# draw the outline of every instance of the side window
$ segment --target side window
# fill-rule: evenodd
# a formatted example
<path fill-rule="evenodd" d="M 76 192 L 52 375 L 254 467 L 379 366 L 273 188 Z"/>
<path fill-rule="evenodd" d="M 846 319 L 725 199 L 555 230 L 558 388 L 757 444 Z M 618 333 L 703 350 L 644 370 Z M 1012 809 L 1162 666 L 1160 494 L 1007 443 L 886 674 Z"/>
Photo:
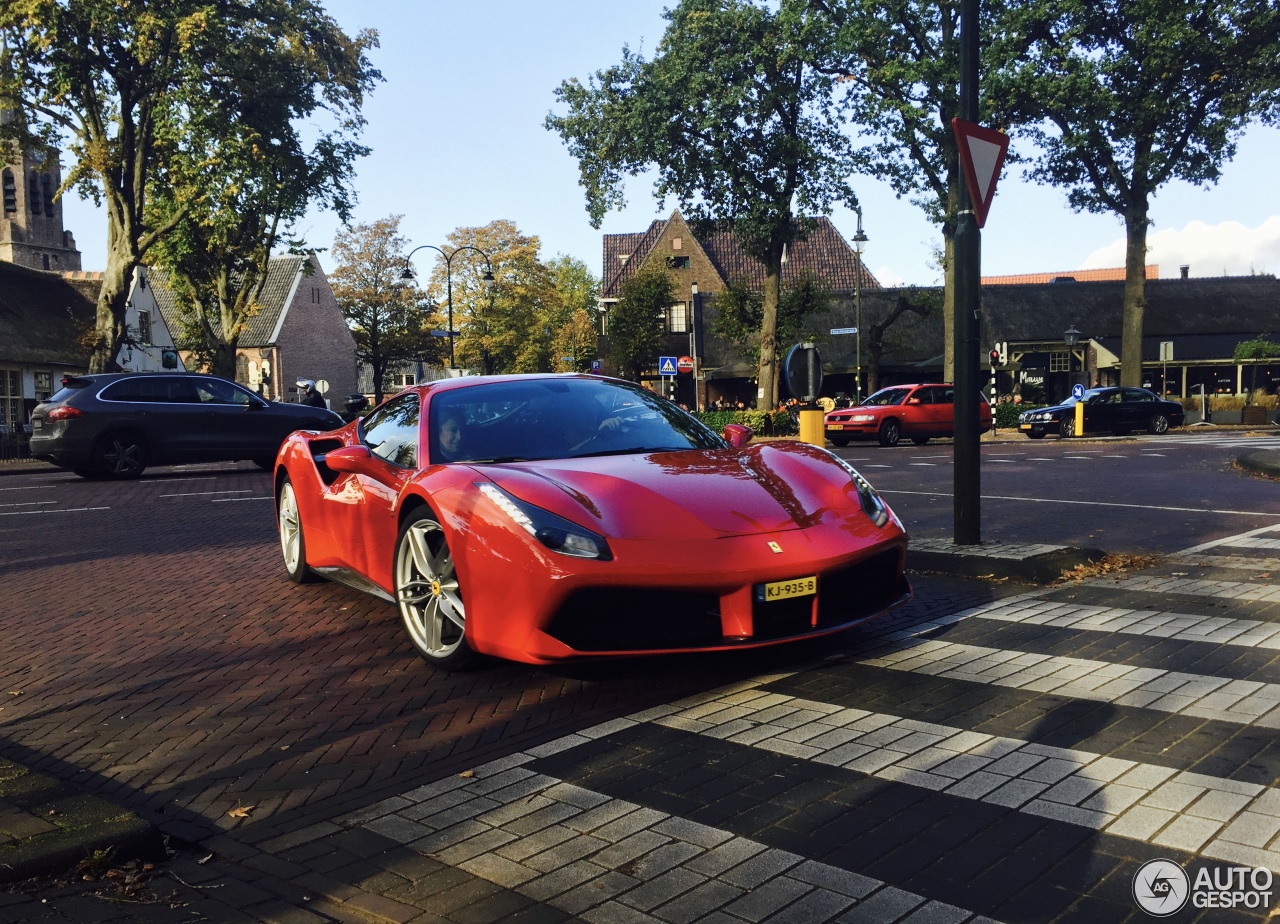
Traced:
<path fill-rule="evenodd" d="M 915 390 L 910 397 L 917 400 L 923 405 L 930 405 L 935 403 L 935 389 L 931 387 L 924 387 Z"/>
<path fill-rule="evenodd" d="M 1154 401 L 1154 395 L 1144 390 L 1127 388 L 1123 390 L 1123 398 L 1124 402 L 1129 403 L 1143 402 L 1148 403 Z"/>
<path fill-rule="evenodd" d="M 392 464 L 406 468 L 416 468 L 419 438 L 420 397 L 416 392 L 390 402 L 365 419 L 361 424 L 362 438 L 373 454 Z"/>
<path fill-rule="evenodd" d="M 202 402 L 202 396 L 197 389 L 195 383 L 191 379 L 166 377 L 164 381 L 168 399 L 171 403 L 188 403 L 197 404 Z"/>
<path fill-rule="evenodd" d="M 228 382 L 213 379 L 205 380 L 197 380 L 195 385 L 200 401 L 206 403 L 240 405 L 247 405 L 253 400 L 248 392 L 238 388 Z"/>
<path fill-rule="evenodd" d="M 938 404 L 954 404 L 954 387 L 946 386 L 937 386 L 933 389 L 934 395 L 934 402 Z"/>
<path fill-rule="evenodd" d="M 134 396 L 136 391 L 137 379 L 125 379 L 113 383 L 107 386 L 98 396 L 101 400 L 118 401 L 130 401 L 137 400 Z"/>

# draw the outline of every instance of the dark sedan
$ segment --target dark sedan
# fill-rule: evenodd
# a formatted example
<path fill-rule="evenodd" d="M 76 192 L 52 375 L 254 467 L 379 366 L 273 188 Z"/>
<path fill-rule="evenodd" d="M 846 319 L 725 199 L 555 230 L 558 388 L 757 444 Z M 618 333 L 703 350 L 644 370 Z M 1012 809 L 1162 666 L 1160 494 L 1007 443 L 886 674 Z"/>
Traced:
<path fill-rule="evenodd" d="M 1185 412 L 1179 403 L 1162 399 L 1153 393 L 1141 388 L 1106 387 L 1086 390 L 1080 400 L 1073 397 L 1059 405 L 1026 411 L 1019 416 L 1019 430 L 1033 439 L 1039 439 L 1051 432 L 1064 437 L 1076 436 L 1076 403 L 1084 404 L 1084 433 L 1108 432 L 1122 436 L 1136 430 L 1144 430 L 1152 434 L 1163 434 L 1171 427 L 1181 426 Z"/>
<path fill-rule="evenodd" d="M 343 425 L 342 418 L 328 409 L 270 402 L 225 379 L 193 373 L 129 373 L 75 376 L 62 379 L 63 387 L 33 411 L 30 454 L 88 477 L 136 478 L 148 465 L 249 460 L 269 469 L 283 440 L 294 430 L 329 430 Z"/>

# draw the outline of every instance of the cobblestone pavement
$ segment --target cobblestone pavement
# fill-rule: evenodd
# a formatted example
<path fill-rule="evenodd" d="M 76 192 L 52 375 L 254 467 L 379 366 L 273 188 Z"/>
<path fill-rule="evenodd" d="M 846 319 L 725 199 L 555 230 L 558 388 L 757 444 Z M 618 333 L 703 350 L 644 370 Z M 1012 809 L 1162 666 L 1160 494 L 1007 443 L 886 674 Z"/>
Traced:
<path fill-rule="evenodd" d="M 730 658 L 674 658 L 545 669 L 500 664 L 460 677 L 434 673 L 413 657 L 389 606 L 332 584 L 292 587 L 281 580 L 265 474 L 227 469 L 181 471 L 129 485 L 87 483 L 62 476 L 11 476 L 0 488 L 0 580 L 3 693 L 0 753 L 131 807 L 169 834 L 176 852 L 144 904 L 97 896 L 98 883 L 0 895 L 0 920 L 422 921 L 766 922 L 1139 921 L 1131 885 L 1141 862 L 1163 856 L 1196 871 L 1234 864 L 1279 869 L 1280 572 L 1272 572 L 1280 530 L 1252 522 L 1249 535 L 1197 547 L 1141 574 L 1104 575 L 1046 589 L 918 578 L 916 602 L 891 618 L 820 644 Z M 1188 907 L 1172 920 L 1259 921 L 1265 910 Z"/>

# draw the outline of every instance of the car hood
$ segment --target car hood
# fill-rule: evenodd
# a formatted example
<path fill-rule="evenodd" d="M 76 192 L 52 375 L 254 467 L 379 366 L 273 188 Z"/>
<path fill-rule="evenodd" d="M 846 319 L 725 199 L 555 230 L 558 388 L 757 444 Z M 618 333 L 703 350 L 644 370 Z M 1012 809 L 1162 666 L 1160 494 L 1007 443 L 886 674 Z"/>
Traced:
<path fill-rule="evenodd" d="M 672 537 L 711 538 L 774 533 L 813 526 L 827 517 L 843 518 L 859 506 L 856 489 L 848 472 L 825 451 L 803 443 L 753 445 L 739 449 L 683 451 L 495 465 L 473 465 L 474 469 L 516 497 L 613 537 L 643 539 Z"/>

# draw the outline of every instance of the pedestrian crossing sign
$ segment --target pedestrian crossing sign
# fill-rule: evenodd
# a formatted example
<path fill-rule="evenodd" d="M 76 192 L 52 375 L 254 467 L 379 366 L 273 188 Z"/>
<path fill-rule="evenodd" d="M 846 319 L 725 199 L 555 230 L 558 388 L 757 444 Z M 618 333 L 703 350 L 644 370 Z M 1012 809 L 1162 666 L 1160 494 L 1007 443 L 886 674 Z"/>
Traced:
<path fill-rule="evenodd" d="M 663 356 L 659 358 L 659 375 L 664 376 L 673 376 L 677 375 L 677 358 L 673 356 Z"/>

